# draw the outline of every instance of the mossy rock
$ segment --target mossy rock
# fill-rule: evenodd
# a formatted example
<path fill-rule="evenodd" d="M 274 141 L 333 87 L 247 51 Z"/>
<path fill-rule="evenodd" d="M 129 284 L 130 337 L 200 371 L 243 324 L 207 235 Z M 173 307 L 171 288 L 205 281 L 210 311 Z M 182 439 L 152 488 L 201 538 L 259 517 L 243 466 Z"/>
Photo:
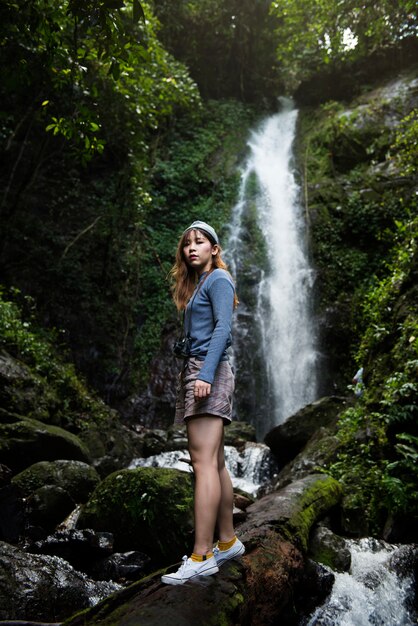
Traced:
<path fill-rule="evenodd" d="M 26 500 L 26 505 L 27 519 L 30 525 L 40 527 L 49 533 L 54 531 L 58 523 L 62 523 L 75 507 L 75 503 L 67 491 L 56 485 L 44 485 L 32 493 Z"/>
<path fill-rule="evenodd" d="M 2 463 L 11 468 L 14 473 L 19 472 L 39 461 L 47 460 L 70 459 L 86 462 L 90 461 L 88 450 L 78 437 L 59 427 L 46 424 L 35 419 L 25 418 L 12 423 L 0 424 L 0 456 Z"/>
<path fill-rule="evenodd" d="M 100 624 L 102 626 L 164 626 L 168 625 L 179 626 L 230 626 L 241 623 L 250 623 L 241 621 L 241 612 L 245 604 L 246 591 L 243 565 L 237 561 L 224 566 L 216 576 L 202 577 L 198 580 L 174 587 L 160 583 L 161 571 L 141 580 L 113 594 L 93 607 L 80 612 L 66 620 L 62 626 L 80 626 Z"/>
<path fill-rule="evenodd" d="M 255 529 L 262 527 L 273 528 L 284 538 L 301 548 L 306 552 L 307 550 L 310 531 L 314 524 L 338 504 L 342 496 L 342 487 L 336 480 L 325 474 L 312 474 L 294 482 L 281 489 L 263 497 L 247 508 L 247 519 L 240 528 L 240 534 L 244 541 L 251 540 Z"/>
<path fill-rule="evenodd" d="M 301 452 L 280 471 L 275 487 L 276 490 L 284 487 L 288 484 L 311 474 L 317 473 L 320 469 L 326 469 L 335 460 L 339 446 L 339 442 L 335 432 L 335 428 L 323 428 L 321 427 L 311 438 Z"/>
<path fill-rule="evenodd" d="M 25 363 L 13 357 L 3 349 L 0 354 L 0 379 L 1 383 L 0 402 L 3 408 L 12 413 L 17 413 L 37 418 L 42 420 L 50 418 L 51 415 L 55 413 L 59 404 L 59 400 L 57 394 L 46 382 L 42 377 L 37 374 Z"/>
<path fill-rule="evenodd" d="M 310 557 L 319 563 L 326 565 L 335 571 L 344 572 L 349 571 L 351 563 L 351 553 L 344 538 L 335 534 L 329 529 L 322 525 L 318 525 L 312 533 L 309 546 L 309 551 Z"/>
<path fill-rule="evenodd" d="M 45 485 L 52 485 L 60 487 L 69 494 L 74 502 L 78 503 L 82 503 L 86 502 L 91 494 L 100 482 L 100 478 L 96 470 L 91 466 L 81 461 L 69 460 L 58 460 L 54 461 L 41 461 L 27 468 L 13 478 L 11 482 L 19 487 L 24 497 L 28 497 L 35 491 Z"/>
<path fill-rule="evenodd" d="M 117 471 L 107 477 L 96 489 L 82 512 L 77 527 L 111 532 L 115 539 L 115 547 L 116 551 L 138 550 L 147 554 L 158 564 L 178 560 L 181 555 L 190 551 L 193 522 L 193 489 L 191 476 L 178 470 L 161 468 L 141 468 Z"/>
<path fill-rule="evenodd" d="M 243 448 L 246 442 L 256 442 L 256 434 L 254 426 L 245 422 L 241 421 L 233 421 L 225 430 L 225 444 L 233 446 L 237 448 Z"/>

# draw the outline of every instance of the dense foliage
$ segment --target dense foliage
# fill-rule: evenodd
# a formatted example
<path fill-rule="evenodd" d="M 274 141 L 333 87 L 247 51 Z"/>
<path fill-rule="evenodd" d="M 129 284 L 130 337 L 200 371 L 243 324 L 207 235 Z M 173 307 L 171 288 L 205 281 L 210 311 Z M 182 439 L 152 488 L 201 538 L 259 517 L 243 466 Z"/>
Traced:
<path fill-rule="evenodd" d="M 138 11 L 138 3 L 128 4 L 124 10 L 112 8 L 125 3 L 100 3 L 99 14 L 87 11 L 83 3 L 59 3 L 40 0 L 32 3 L 5 2 L 1 6 L 0 37 L 2 59 L 1 82 L 2 191 L 0 256 L 3 282 L 15 285 L 36 298 L 41 323 L 64 328 L 78 364 L 99 387 L 111 387 L 124 373 L 135 333 L 140 323 L 141 268 L 146 240 L 145 222 L 150 209 L 149 176 L 155 148 L 175 111 L 200 105 L 199 95 L 186 70 L 165 51 L 156 37 L 158 23 L 144 3 L 145 20 L 132 20 L 130 10 Z"/>
<path fill-rule="evenodd" d="M 269 12 L 270 2 L 262 0 L 194 0 L 187 2 L 180 0 L 152 0 L 155 11 L 162 24 L 161 37 L 168 49 L 188 66 L 192 76 L 197 82 L 203 96 L 212 98 L 233 97 L 249 102 L 271 101 L 274 105 L 278 95 L 282 90 L 282 82 L 280 76 L 280 66 L 276 55 L 277 39 L 274 29 L 278 22 Z"/>
<path fill-rule="evenodd" d="M 415 37 L 418 25 L 415 2 L 413 0 L 370 2 L 366 2 L 360 5 L 352 0 L 272 0 L 271 11 L 278 21 L 277 33 L 277 54 L 280 62 L 283 78 L 290 89 L 330 64 L 340 64 L 366 57 L 376 50 L 396 44 L 408 37 Z M 303 33 L 303 37 L 296 34 Z"/>
<path fill-rule="evenodd" d="M 403 527 L 409 537 L 418 520 L 418 341 L 417 290 L 418 267 L 417 258 L 418 222 L 416 218 L 398 225 L 397 242 L 385 274 L 367 294 L 362 306 L 362 316 L 366 326 L 357 356 L 358 362 L 364 365 L 366 385 L 364 394 L 356 406 L 348 410 L 341 418 L 339 423 L 340 455 L 330 471 L 346 486 L 346 510 L 362 510 L 364 531 L 380 534 L 390 512 L 391 518 L 403 515 L 408 522 Z"/>
<path fill-rule="evenodd" d="M 78 378 L 70 357 L 107 401 L 114 402 L 146 384 L 150 364 L 169 325 L 176 321 L 167 281 L 177 236 L 192 219 L 205 217 L 224 235 L 237 187 L 236 163 L 244 156 L 246 132 L 258 113 L 272 104 L 278 95 L 329 68 L 350 72 L 351 64 L 415 37 L 417 18 L 412 1 L 355 4 L 352 0 L 273 0 L 143 0 L 3 0 L 0 6 L 0 119 L 1 161 L 0 254 L 1 281 L 5 286 L 0 304 L 0 346 L 26 363 L 50 399 L 51 419 L 77 430 L 88 413 L 100 418 L 107 411 Z M 367 390 L 362 400 L 342 416 L 340 426 L 341 455 L 331 470 L 347 487 L 348 507 L 364 509 L 369 527 L 377 533 L 388 512 L 412 514 L 416 507 L 417 474 L 416 387 L 417 342 L 416 293 L 416 172 L 418 125 L 416 104 L 379 93 L 366 105 L 359 99 L 348 111 L 341 98 L 302 112 L 297 153 L 318 278 L 318 309 L 324 329 L 323 348 L 330 355 L 332 380 L 323 375 L 325 387 L 345 391 L 355 363 L 365 365 Z M 262 263 L 263 249 L 262 243 L 246 262 Z M 58 357 L 54 343 L 66 354 L 66 362 Z M 258 241 L 256 228 L 249 239 Z"/>
<path fill-rule="evenodd" d="M 374 533 L 390 532 L 391 524 L 402 516 L 405 535 L 410 537 L 417 520 L 418 448 L 417 414 L 418 394 L 417 239 L 417 218 L 416 172 L 412 164 L 416 159 L 416 111 L 413 100 L 402 90 L 388 102 L 384 97 L 385 89 L 394 89 L 391 85 L 376 90 L 372 96 L 352 102 L 348 111 L 341 103 L 331 102 L 302 118 L 304 145 L 299 146 L 307 183 L 305 195 L 311 226 L 313 253 L 318 272 L 319 308 L 338 331 L 327 336 L 328 354 L 334 359 L 334 367 L 344 378 L 333 375 L 333 383 L 343 391 L 358 367 L 363 366 L 365 373 L 365 391 L 361 399 L 340 417 L 338 429 L 340 452 L 330 471 L 346 486 L 344 512 L 355 532 Z M 412 76 L 402 78 L 407 85 Z"/>
<path fill-rule="evenodd" d="M 75 369 L 74 364 L 63 356 L 63 347 L 59 336 L 56 332 L 39 329 L 35 314 L 35 303 L 31 297 L 25 296 L 15 289 L 9 294 L 0 289 L 0 347 L 2 358 L 8 369 L 8 384 L 4 386 L 0 395 L 1 405 L 0 412 L 22 412 L 26 416 L 60 426 L 76 433 L 90 425 L 102 423 L 104 419 L 110 415 L 110 410 L 96 394 L 92 393 Z M 31 403 L 26 402 L 24 397 L 31 398 Z M 10 383 L 15 379 L 15 385 Z"/>

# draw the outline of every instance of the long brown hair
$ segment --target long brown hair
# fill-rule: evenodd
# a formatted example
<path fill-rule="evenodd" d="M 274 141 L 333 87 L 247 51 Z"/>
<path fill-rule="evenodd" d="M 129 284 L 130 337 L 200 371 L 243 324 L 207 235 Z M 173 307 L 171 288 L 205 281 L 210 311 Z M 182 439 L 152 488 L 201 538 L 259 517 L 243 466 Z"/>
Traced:
<path fill-rule="evenodd" d="M 196 270 L 189 267 L 185 259 L 183 251 L 186 244 L 187 239 L 191 232 L 197 233 L 198 229 L 192 229 L 185 232 L 180 239 L 176 253 L 175 262 L 170 272 L 170 276 L 172 283 L 172 291 L 173 299 L 178 310 L 184 310 L 194 290 L 198 280 L 198 274 Z M 217 244 L 218 249 L 217 253 L 212 258 L 212 266 L 210 272 L 218 268 L 227 270 L 227 266 L 222 258 L 222 248 Z M 210 235 L 203 231 L 199 231 L 209 240 L 212 245 L 216 245 Z M 238 305 L 239 299 L 234 291 L 234 308 Z"/>

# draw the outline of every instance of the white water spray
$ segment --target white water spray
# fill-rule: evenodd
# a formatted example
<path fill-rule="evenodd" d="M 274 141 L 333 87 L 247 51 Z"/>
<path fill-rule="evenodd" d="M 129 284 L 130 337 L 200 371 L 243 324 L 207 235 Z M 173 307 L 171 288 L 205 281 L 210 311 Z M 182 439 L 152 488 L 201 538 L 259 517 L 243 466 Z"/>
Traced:
<path fill-rule="evenodd" d="M 335 581 L 331 595 L 322 606 L 317 609 L 304 623 L 308 626 L 412 626 L 416 623 L 412 613 L 409 600 L 413 595 L 414 580 L 412 576 L 398 574 L 395 567 L 390 565 L 390 556 L 396 554 L 397 547 L 372 539 L 367 538 L 348 542 L 351 552 L 352 560 L 350 573 L 334 573 Z"/>
<path fill-rule="evenodd" d="M 258 426 L 258 435 L 263 434 L 280 423 L 303 406 L 316 399 L 316 365 L 317 357 L 315 336 L 311 317 L 312 291 L 314 274 L 309 265 L 306 250 L 306 226 L 303 209 L 300 202 L 300 190 L 295 179 L 292 151 L 297 117 L 297 112 L 287 100 L 281 112 L 268 118 L 257 131 L 253 132 L 249 141 L 250 153 L 242 178 L 240 197 L 233 213 L 228 251 L 231 269 L 239 273 L 239 259 L 245 257 L 246 253 L 242 238 L 242 222 L 246 204 L 246 191 L 250 175 L 255 176 L 257 187 L 255 197 L 258 225 L 265 239 L 269 268 L 260 274 L 261 279 L 258 285 L 258 309 L 252 312 L 261 337 L 271 408 L 263 418 L 263 427 Z"/>

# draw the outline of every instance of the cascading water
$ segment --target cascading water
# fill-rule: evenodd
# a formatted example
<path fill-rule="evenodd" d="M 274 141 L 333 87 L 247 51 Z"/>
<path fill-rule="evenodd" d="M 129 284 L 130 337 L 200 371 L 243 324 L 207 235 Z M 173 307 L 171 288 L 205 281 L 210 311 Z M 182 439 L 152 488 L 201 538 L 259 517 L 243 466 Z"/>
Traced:
<path fill-rule="evenodd" d="M 307 619 L 303 621 L 303 626 L 412 626 L 416 623 L 412 603 L 414 582 L 412 571 L 400 573 L 396 558 L 402 548 L 367 538 L 348 542 L 351 553 L 351 572 L 335 573 L 335 580 L 332 592 L 326 602 Z"/>
<path fill-rule="evenodd" d="M 227 260 L 236 279 L 242 308 L 237 312 L 236 337 L 237 348 L 235 358 L 237 367 L 246 387 L 252 386 L 247 371 L 253 369 L 253 378 L 257 381 L 252 390 L 253 397 L 259 400 L 252 405 L 249 400 L 241 412 L 238 406 L 239 417 L 253 421 L 259 437 L 316 398 L 316 366 L 317 356 L 311 311 L 314 273 L 309 265 L 306 249 L 306 226 L 300 199 L 300 190 L 295 179 L 292 152 L 297 116 L 297 112 L 288 101 L 283 101 L 283 110 L 265 120 L 259 130 L 253 132 L 249 142 L 250 154 L 242 174 L 239 200 L 233 211 L 227 253 Z M 252 355 L 258 350 L 258 359 Z"/>

